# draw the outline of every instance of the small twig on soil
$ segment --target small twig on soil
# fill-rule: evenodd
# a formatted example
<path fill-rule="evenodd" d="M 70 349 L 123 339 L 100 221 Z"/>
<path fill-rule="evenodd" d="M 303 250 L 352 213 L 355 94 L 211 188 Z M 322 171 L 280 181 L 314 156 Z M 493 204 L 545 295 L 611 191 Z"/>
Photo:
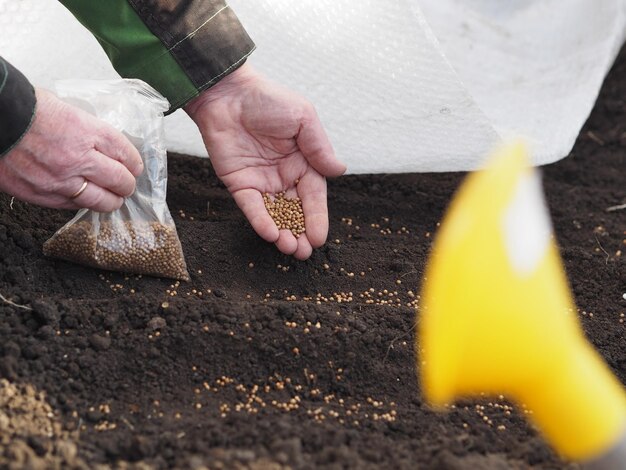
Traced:
<path fill-rule="evenodd" d="M 418 272 L 417 270 L 414 270 L 410 271 L 399 276 L 402 278 L 403 278 L 408 275 L 413 274 L 417 274 Z"/>
<path fill-rule="evenodd" d="M 6 298 L 1 294 L 0 295 L 0 300 L 1 300 L 6 303 L 15 307 L 27 310 L 32 310 L 32 308 L 24 305 L 21 305 L 17 304 Z"/>
<path fill-rule="evenodd" d="M 411 333 L 416 327 L 416 324 L 413 324 L 413 325 L 410 329 L 406 331 L 401 335 L 395 338 L 391 341 L 384 358 L 383 359 L 383 364 L 385 363 L 387 359 L 391 349 L 393 348 L 395 342 L 405 337 Z"/>
<path fill-rule="evenodd" d="M 607 212 L 611 212 L 615 211 L 622 210 L 626 209 L 626 204 L 620 204 L 622 205 L 617 205 L 609 207 L 604 210 Z"/>
<path fill-rule="evenodd" d="M 610 258 L 610 254 L 604 249 L 596 235 L 594 235 L 594 239 L 595 238 L 598 245 L 604 254 L 606 255 L 605 264 L 608 264 L 608 262 Z"/>
<path fill-rule="evenodd" d="M 134 431 L 135 428 L 134 427 L 126 418 L 122 417 L 121 420 L 124 424 L 126 424 L 131 431 Z"/>
<path fill-rule="evenodd" d="M 13 206 L 15 198 L 16 197 L 12 197 L 10 203 L 10 209 L 13 210 L 14 210 Z"/>
<path fill-rule="evenodd" d="M 588 131 L 587 134 L 588 137 L 595 142 L 600 145 L 603 146 L 605 145 L 605 142 L 593 132 L 592 131 Z"/>

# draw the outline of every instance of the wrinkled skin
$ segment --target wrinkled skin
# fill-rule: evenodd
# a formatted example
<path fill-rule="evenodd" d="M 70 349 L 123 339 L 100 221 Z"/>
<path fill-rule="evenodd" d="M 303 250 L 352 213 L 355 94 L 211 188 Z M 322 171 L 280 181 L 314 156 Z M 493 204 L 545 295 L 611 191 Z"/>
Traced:
<path fill-rule="evenodd" d="M 261 77 L 249 65 L 245 65 L 188 104 L 185 109 L 199 127 L 216 173 L 226 186 L 258 235 L 269 242 L 275 243 L 279 250 L 301 260 L 311 257 L 312 249 L 324 245 L 328 232 L 328 220 L 326 178 L 342 175 L 346 168 L 336 157 L 313 106 L 304 98 Z M 290 197 L 300 197 L 304 211 L 306 232 L 297 239 L 289 230 L 279 230 L 265 208 L 262 193 L 276 194 L 283 191 Z"/>
<path fill-rule="evenodd" d="M 121 207 L 124 197 L 131 195 L 135 189 L 135 179 L 143 170 L 143 164 L 139 153 L 125 136 L 104 122 L 75 107 L 66 104 L 45 90 L 36 89 L 37 105 L 34 120 L 29 130 L 15 147 L 0 159 L 0 190 L 24 201 L 47 207 L 71 209 L 88 208 L 103 212 L 109 212 Z M 86 178 L 89 182 L 84 192 L 74 199 L 70 199 L 81 187 Z"/>

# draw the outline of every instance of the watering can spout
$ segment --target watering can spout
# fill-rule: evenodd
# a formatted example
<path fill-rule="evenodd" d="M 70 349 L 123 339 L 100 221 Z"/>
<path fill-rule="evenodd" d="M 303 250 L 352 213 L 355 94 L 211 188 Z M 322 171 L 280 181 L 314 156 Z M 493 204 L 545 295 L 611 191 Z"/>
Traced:
<path fill-rule="evenodd" d="M 482 393 L 503 394 L 530 409 L 529 415 L 556 449 L 566 457 L 577 460 L 588 460 L 600 455 L 615 445 L 626 430 L 626 400 L 622 387 L 584 337 L 577 320 L 575 308 L 555 242 L 537 171 L 529 166 L 524 144 L 518 143 L 498 152 L 484 170 L 469 177 L 453 201 L 436 239 L 434 249 L 426 271 L 417 348 L 421 365 L 421 379 L 425 398 L 435 406 L 441 406 L 457 399 Z"/>

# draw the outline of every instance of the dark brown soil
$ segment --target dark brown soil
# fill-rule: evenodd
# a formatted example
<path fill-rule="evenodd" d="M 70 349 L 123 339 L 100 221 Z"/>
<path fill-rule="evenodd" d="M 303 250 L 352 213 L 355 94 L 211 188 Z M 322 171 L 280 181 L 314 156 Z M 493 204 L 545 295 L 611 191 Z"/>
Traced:
<path fill-rule="evenodd" d="M 508 415 L 492 402 L 463 403 L 446 415 L 432 413 L 420 399 L 413 352 L 415 312 L 409 291 L 417 292 L 425 262 L 439 221 L 463 174 L 348 176 L 329 182 L 330 241 L 307 262 L 294 262 L 255 236 L 205 160 L 171 155 L 169 202 L 186 254 L 193 281 L 171 288 L 172 281 L 107 273 L 42 257 L 42 245 L 72 214 L 38 208 L 0 196 L 0 294 L 16 303 L 32 307 L 31 311 L 0 302 L 0 377 L 44 391 L 57 419 L 76 442 L 79 453 L 44 461 L 51 467 L 66 457 L 65 466 L 125 466 L 129 462 L 156 468 L 447 468 L 452 469 L 567 468 L 519 414 Z M 601 96 L 570 157 L 545 169 L 545 185 L 557 235 L 585 331 L 622 382 L 626 382 L 626 344 L 620 315 L 626 311 L 624 265 L 626 210 L 607 212 L 605 208 L 626 202 L 626 51 L 622 53 L 606 83 Z M 17 437 L 0 451 L 7 458 L 28 445 L 36 455 L 46 457 L 46 436 Z M 388 305 L 380 305 L 378 292 L 385 290 L 395 294 Z M 370 288 L 375 303 L 366 303 Z"/>

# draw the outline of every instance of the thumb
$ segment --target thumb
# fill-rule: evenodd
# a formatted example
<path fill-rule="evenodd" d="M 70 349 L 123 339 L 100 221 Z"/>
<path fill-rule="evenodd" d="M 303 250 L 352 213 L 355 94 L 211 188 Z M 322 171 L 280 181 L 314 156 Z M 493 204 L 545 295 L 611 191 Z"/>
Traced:
<path fill-rule="evenodd" d="M 322 175 L 328 177 L 334 177 L 342 175 L 346 170 L 346 165 L 337 159 L 333 148 L 313 106 L 307 103 L 304 111 L 296 141 L 302 154 L 313 168 Z"/>

